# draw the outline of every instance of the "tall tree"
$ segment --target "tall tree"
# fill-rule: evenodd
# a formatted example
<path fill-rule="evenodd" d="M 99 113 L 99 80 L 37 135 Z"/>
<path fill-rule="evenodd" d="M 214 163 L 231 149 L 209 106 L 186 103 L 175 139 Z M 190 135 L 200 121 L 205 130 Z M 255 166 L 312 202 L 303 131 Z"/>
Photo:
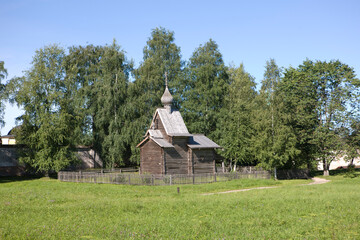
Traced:
<path fill-rule="evenodd" d="M 31 69 L 27 71 L 24 77 L 12 79 L 13 92 L 14 98 L 18 105 L 24 109 L 24 114 L 19 118 L 23 121 L 21 127 L 17 132 L 17 143 L 22 144 L 26 146 L 21 153 L 20 160 L 38 171 L 45 172 L 54 171 L 58 171 L 67 166 L 76 159 L 72 153 L 71 149 L 73 145 L 72 133 L 76 122 L 76 116 L 68 112 L 68 104 L 71 100 L 66 97 L 69 90 L 65 82 L 65 70 L 63 64 L 65 54 L 64 50 L 56 45 L 51 45 L 37 50 L 33 59 Z"/>
<path fill-rule="evenodd" d="M 220 111 L 224 105 L 224 97 L 227 95 L 229 82 L 229 78 L 227 72 L 227 68 L 224 63 L 217 44 L 211 38 L 208 42 L 196 49 L 191 58 L 187 68 L 189 78 L 186 83 L 186 87 L 182 96 L 183 102 L 182 109 L 184 118 L 190 131 L 197 133 L 202 133 L 212 138 L 216 141 L 220 139 L 217 129 L 217 124 L 220 118 Z"/>
<path fill-rule="evenodd" d="M 125 127 L 128 130 L 122 134 L 127 140 L 131 147 L 132 156 L 131 161 L 138 162 L 138 151 L 135 146 L 140 141 L 151 121 L 152 115 L 156 108 L 161 106 L 161 97 L 164 91 L 165 80 L 164 75 L 166 71 L 168 75 L 169 87 L 172 90 L 177 88 L 175 86 L 179 80 L 183 65 L 181 60 L 180 49 L 174 42 L 174 33 L 161 27 L 153 29 L 145 47 L 143 51 L 143 61 L 139 67 L 134 71 L 135 81 L 129 85 L 129 95 L 125 111 L 126 116 L 133 120 L 126 122 Z"/>
<path fill-rule="evenodd" d="M 97 98 L 97 88 L 94 87 L 98 81 L 101 81 L 101 75 L 100 60 L 102 59 L 105 50 L 103 46 L 86 45 L 88 46 L 73 46 L 69 48 L 69 52 L 64 59 L 64 63 L 66 74 L 66 81 L 69 85 L 69 87 L 74 91 L 71 91 L 73 100 L 71 104 L 76 112 L 81 118 L 81 123 L 75 131 L 76 143 L 82 145 L 94 145 L 97 151 L 100 151 L 98 144 L 97 146 L 94 133 L 98 131 L 97 130 L 94 120 L 97 115 L 98 106 L 96 102 Z"/>
<path fill-rule="evenodd" d="M 4 61 L 0 61 L 0 127 L 4 126 L 5 122 L 3 121 L 4 115 L 4 106 L 3 101 L 6 96 L 5 95 L 5 84 L 2 83 L 2 79 L 3 81 L 7 76 L 7 68 L 6 70 Z"/>
<path fill-rule="evenodd" d="M 118 166 L 124 165 L 124 161 L 128 159 L 127 152 L 127 148 L 129 148 L 125 138 L 123 138 L 122 133 L 124 130 L 124 125 L 126 121 L 131 121 L 131 119 L 126 119 L 123 108 L 124 108 L 127 95 L 127 89 L 130 75 L 132 68 L 132 63 L 127 61 L 124 51 L 123 52 L 118 44 L 114 41 L 112 45 L 105 47 L 105 50 L 100 62 L 101 75 L 100 80 L 95 83 L 94 88 L 97 89 L 96 101 L 97 107 L 97 114 L 94 123 L 96 125 L 95 140 L 99 146 L 101 159 L 103 159 L 107 167 L 112 168 L 115 164 Z"/>
<path fill-rule="evenodd" d="M 112 168 L 115 164 L 119 166 L 124 164 L 124 160 L 129 158 L 128 147 L 128 139 L 122 136 L 125 122 L 125 114 L 123 113 L 130 73 L 132 69 L 132 63 L 127 60 L 124 52 L 114 39 L 113 45 L 97 46 L 90 45 L 84 46 L 74 46 L 69 49 L 69 54 L 65 57 L 66 75 L 66 79 L 75 91 L 74 100 L 72 104 L 77 111 L 82 120 L 81 125 L 76 129 L 77 143 L 80 144 L 92 145 L 104 162 L 105 166 Z"/>
<path fill-rule="evenodd" d="M 228 69 L 229 81 L 230 83 L 228 93 L 225 97 L 224 102 L 224 106 L 221 110 L 220 124 L 219 129 L 221 133 L 221 139 L 219 143 L 225 149 L 220 153 L 226 158 L 235 164 L 256 165 L 252 144 L 252 140 L 254 135 L 253 119 L 255 106 L 255 99 L 257 94 L 255 89 L 256 85 L 253 77 L 245 71 L 243 64 L 238 67 L 231 67 Z"/>
<path fill-rule="evenodd" d="M 266 62 L 266 67 L 260 93 L 257 98 L 256 116 L 254 119 L 254 126 L 256 130 L 256 134 L 253 140 L 257 158 L 263 167 L 268 168 L 288 168 L 295 167 L 293 159 L 300 152 L 296 147 L 296 139 L 289 121 L 287 113 L 284 111 L 283 94 L 279 87 L 281 83 L 281 70 L 277 65 L 274 59 L 271 59 Z"/>
<path fill-rule="evenodd" d="M 353 165 L 354 163 L 354 159 L 359 157 L 360 155 L 360 123 L 359 119 L 353 119 L 350 124 L 350 129 L 345 128 L 345 134 L 342 136 L 345 141 L 345 152 L 346 156 L 345 158 L 348 162 L 349 160 L 349 165 Z"/>
<path fill-rule="evenodd" d="M 288 111 L 292 113 L 293 122 L 293 126 L 296 126 L 298 136 L 301 136 L 302 145 L 313 146 L 308 156 L 315 161 L 321 161 L 324 169 L 324 175 L 328 175 L 330 162 L 342 151 L 344 147 L 341 143 L 341 136 L 337 133 L 342 132 L 341 128 L 350 128 L 349 121 L 358 111 L 359 92 L 360 82 L 356 77 L 353 69 L 337 60 L 328 62 L 324 61 L 319 61 L 315 62 L 307 60 L 296 69 L 290 68 L 285 75 L 284 82 L 284 92 L 287 93 Z"/>

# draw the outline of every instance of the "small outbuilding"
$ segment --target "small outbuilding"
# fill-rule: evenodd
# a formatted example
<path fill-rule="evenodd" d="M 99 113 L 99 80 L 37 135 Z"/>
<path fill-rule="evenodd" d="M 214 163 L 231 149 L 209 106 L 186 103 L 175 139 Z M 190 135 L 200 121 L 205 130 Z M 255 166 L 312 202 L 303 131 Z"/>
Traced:
<path fill-rule="evenodd" d="M 7 133 L 9 134 L 1 136 L 1 144 L 4 145 L 14 145 L 16 144 L 15 135 L 15 129 L 17 129 L 21 126 L 18 126 L 13 128 Z"/>
<path fill-rule="evenodd" d="M 216 169 L 215 164 L 215 158 L 216 156 L 215 149 L 221 147 L 202 134 L 190 134 L 179 111 L 172 108 L 172 104 L 173 98 L 169 92 L 167 84 L 163 95 L 160 100 L 165 107 L 156 109 L 150 126 L 145 135 L 143 140 L 136 146 L 140 148 L 140 173 L 161 174 L 188 174 L 215 173 Z"/>

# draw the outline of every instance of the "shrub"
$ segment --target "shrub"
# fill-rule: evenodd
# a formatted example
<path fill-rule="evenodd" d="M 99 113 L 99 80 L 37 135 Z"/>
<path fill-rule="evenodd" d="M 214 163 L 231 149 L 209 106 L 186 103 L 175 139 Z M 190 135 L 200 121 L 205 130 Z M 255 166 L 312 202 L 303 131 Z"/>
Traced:
<path fill-rule="evenodd" d="M 142 177 L 142 183 L 147 184 L 145 185 L 150 185 L 152 182 L 152 176 L 150 175 L 145 175 L 143 176 Z"/>
<path fill-rule="evenodd" d="M 127 180 L 123 174 L 117 174 L 113 180 L 114 183 L 125 183 Z"/>
<path fill-rule="evenodd" d="M 355 178 L 357 176 L 355 170 L 355 165 L 349 165 L 347 168 L 347 174 L 346 172 L 345 177 L 351 178 Z"/>

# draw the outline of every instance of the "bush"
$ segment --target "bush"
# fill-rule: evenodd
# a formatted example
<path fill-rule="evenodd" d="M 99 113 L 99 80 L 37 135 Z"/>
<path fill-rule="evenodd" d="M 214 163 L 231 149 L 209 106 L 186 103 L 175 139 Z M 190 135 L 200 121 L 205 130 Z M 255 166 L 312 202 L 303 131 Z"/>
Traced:
<path fill-rule="evenodd" d="M 150 185 L 152 182 L 152 176 L 150 175 L 145 175 L 143 176 L 142 177 L 142 183 L 147 184 L 145 185 Z"/>
<path fill-rule="evenodd" d="M 355 165 L 349 165 L 347 168 L 347 173 L 346 171 L 345 177 L 352 178 L 358 177 L 357 176 L 355 170 Z"/>
<path fill-rule="evenodd" d="M 113 180 L 114 183 L 126 183 L 127 180 L 123 174 L 117 174 Z"/>
<path fill-rule="evenodd" d="M 167 175 L 163 177 L 163 182 L 167 185 L 171 184 L 170 183 L 170 176 L 167 176 Z"/>
<path fill-rule="evenodd" d="M 230 182 L 230 180 L 232 180 L 237 179 L 237 175 L 236 172 L 231 172 L 226 176 Z"/>

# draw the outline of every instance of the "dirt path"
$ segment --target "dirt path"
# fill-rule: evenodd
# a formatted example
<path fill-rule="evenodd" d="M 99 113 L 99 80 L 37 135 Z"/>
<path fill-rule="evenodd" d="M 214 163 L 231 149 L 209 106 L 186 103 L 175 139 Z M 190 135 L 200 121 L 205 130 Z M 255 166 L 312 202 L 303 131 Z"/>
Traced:
<path fill-rule="evenodd" d="M 277 188 L 281 186 L 270 186 L 268 187 L 260 187 L 244 189 L 234 190 L 227 191 L 223 192 L 211 193 L 205 193 L 201 195 L 209 195 L 222 194 L 238 192 L 242 192 L 247 191 L 261 189 L 266 189 Z M 299 186 L 312 185 L 319 184 L 323 184 L 328 182 L 331 180 L 328 180 L 320 178 L 315 177 L 311 179 L 313 182 L 306 184 L 299 185 Z"/>
<path fill-rule="evenodd" d="M 321 178 L 315 177 L 311 179 L 314 181 L 308 184 L 302 184 L 305 185 L 310 185 L 319 184 L 323 184 L 329 182 L 330 180 L 323 179 Z"/>

